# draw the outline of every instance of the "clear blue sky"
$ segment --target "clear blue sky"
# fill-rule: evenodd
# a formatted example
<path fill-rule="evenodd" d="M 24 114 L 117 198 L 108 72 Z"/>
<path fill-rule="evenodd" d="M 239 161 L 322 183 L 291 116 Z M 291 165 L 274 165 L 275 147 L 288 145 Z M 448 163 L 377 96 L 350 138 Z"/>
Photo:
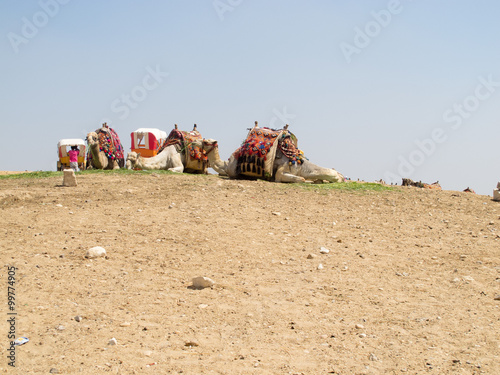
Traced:
<path fill-rule="evenodd" d="M 218 139 L 222 158 L 226 159 L 239 145 L 256 119 L 263 126 L 281 127 L 286 121 L 299 139 L 299 146 L 313 163 L 334 168 L 350 178 L 371 181 L 379 179 L 400 183 L 401 176 L 428 182 L 439 180 L 445 190 L 462 190 L 468 186 L 490 196 L 500 178 L 500 21 L 500 2 L 492 0 L 475 1 L 455 0 L 328 1 L 324 0 L 234 0 L 108 1 L 50 0 L 30 1 L 0 0 L 0 97 L 1 101 L 0 124 L 3 131 L 0 170 L 55 170 L 57 141 L 62 138 L 83 138 L 106 120 L 119 134 L 127 152 L 130 148 L 130 132 L 140 127 L 154 127 L 170 132 L 175 122 L 183 129 L 190 129 L 195 122 L 204 137 Z"/>

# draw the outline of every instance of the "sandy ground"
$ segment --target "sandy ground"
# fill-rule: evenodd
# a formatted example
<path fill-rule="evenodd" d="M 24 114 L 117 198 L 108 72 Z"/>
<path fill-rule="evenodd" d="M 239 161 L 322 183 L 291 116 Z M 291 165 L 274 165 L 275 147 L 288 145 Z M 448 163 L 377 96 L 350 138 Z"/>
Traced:
<path fill-rule="evenodd" d="M 62 178 L 0 180 L 2 309 L 0 329 L 2 346 L 0 372 L 31 374 L 53 373 L 188 374 L 500 374 L 500 302 L 494 298 L 500 293 L 500 204 L 489 197 L 459 192 L 402 188 L 381 192 L 352 192 L 276 184 L 260 181 L 236 181 L 210 176 L 138 174 L 130 175 L 78 175 L 78 188 L 61 188 Z M 7 265 L 17 267 L 15 288 L 16 318 L 16 337 L 25 336 L 31 341 L 15 348 L 16 370 L 8 366 Z M 196 290 L 191 287 L 192 277 L 207 276 L 217 283 L 211 288 Z M 108 251 L 105 258 L 85 259 L 87 249 L 100 245 Z M 320 253 L 321 246 L 330 250 L 327 254 Z M 113 337 L 118 345 L 108 345 Z"/>

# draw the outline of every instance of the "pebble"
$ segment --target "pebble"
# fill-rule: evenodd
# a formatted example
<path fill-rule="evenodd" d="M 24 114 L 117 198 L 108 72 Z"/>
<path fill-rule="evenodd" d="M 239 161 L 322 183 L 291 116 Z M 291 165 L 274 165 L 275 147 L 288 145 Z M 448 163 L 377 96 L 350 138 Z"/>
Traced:
<path fill-rule="evenodd" d="M 362 333 L 358 335 L 360 336 L 358 337 L 362 338 L 366 338 L 367 335 L 364 333 Z"/>
<path fill-rule="evenodd" d="M 198 306 L 200 309 L 204 309 L 208 307 L 208 305 L 206 304 L 201 304 Z"/>
<path fill-rule="evenodd" d="M 470 276 L 464 276 L 463 279 L 465 281 L 473 282 L 475 280 Z"/>
<path fill-rule="evenodd" d="M 494 299 L 495 300 L 500 300 L 500 294 L 499 294 L 495 296 Z"/>
<path fill-rule="evenodd" d="M 120 324 L 120 327 L 128 327 L 132 324 L 129 322 L 124 322 Z"/>
<path fill-rule="evenodd" d="M 378 359 L 372 352 L 369 357 L 369 360 L 374 361 L 378 361 Z"/>
<path fill-rule="evenodd" d="M 62 331 L 66 328 L 62 325 L 61 325 L 57 327 L 57 330 Z"/>
<path fill-rule="evenodd" d="M 330 250 L 324 247 L 321 247 L 320 249 L 320 253 L 324 254 L 328 254 L 330 251 Z"/>
<path fill-rule="evenodd" d="M 117 341 L 116 338 L 113 338 L 109 340 L 108 345 L 117 345 Z"/>
<path fill-rule="evenodd" d="M 74 317 L 75 321 L 80 322 L 82 321 L 82 317 L 78 315 Z"/>
<path fill-rule="evenodd" d="M 49 373 L 53 374 L 57 374 L 60 372 L 55 368 L 51 368 L 49 371 Z"/>
<path fill-rule="evenodd" d="M 203 277 L 201 276 L 192 279 L 192 286 L 197 289 L 201 289 L 213 286 L 215 283 L 213 280 L 207 277 Z"/>
<path fill-rule="evenodd" d="M 277 216 L 281 216 L 281 213 L 279 212 L 272 212 L 273 215 Z"/>
<path fill-rule="evenodd" d="M 321 270 L 325 267 L 321 264 L 319 264 L 317 267 L 318 270 Z"/>
<path fill-rule="evenodd" d="M 153 352 L 149 350 L 147 350 L 143 352 L 145 356 L 149 357 L 151 356 Z"/>
<path fill-rule="evenodd" d="M 313 259 L 314 258 L 318 256 L 315 254 L 309 254 L 307 257 L 307 259 Z"/>
<path fill-rule="evenodd" d="M 61 204 L 57 204 L 54 206 L 59 207 L 63 207 L 63 205 Z"/>
<path fill-rule="evenodd" d="M 364 326 L 361 324 L 356 324 L 355 327 L 357 329 L 364 329 Z"/>
<path fill-rule="evenodd" d="M 103 247 L 97 246 L 87 250 L 86 257 L 87 258 L 94 258 L 101 257 L 106 255 L 106 251 Z"/>
<path fill-rule="evenodd" d="M 198 347 L 199 345 L 199 344 L 193 341 L 189 341 L 185 343 L 185 346 L 188 347 Z"/>

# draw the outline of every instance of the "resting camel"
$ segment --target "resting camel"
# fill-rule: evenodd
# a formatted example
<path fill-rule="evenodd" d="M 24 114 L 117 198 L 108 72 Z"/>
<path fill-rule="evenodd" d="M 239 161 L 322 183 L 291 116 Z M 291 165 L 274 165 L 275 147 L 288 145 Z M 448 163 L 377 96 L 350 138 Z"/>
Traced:
<path fill-rule="evenodd" d="M 284 153 L 280 147 L 277 147 L 275 157 L 272 166 L 272 176 L 268 176 L 276 182 L 281 182 L 302 183 L 308 181 L 317 181 L 340 182 L 344 181 L 344 176 L 334 169 L 321 167 L 314 164 L 304 158 L 297 162 L 292 162 Z M 223 166 L 225 173 L 231 178 L 245 177 L 245 173 L 240 171 L 238 167 L 238 162 L 237 151 L 232 154 L 227 164 Z M 257 121 L 252 130 L 259 130 Z M 282 131 L 287 132 L 288 126 L 287 124 Z M 279 140 L 274 141 L 279 143 Z"/>
<path fill-rule="evenodd" d="M 92 156 L 91 161 L 91 165 L 88 165 L 87 168 L 104 169 L 120 169 L 120 160 L 123 164 L 123 159 L 120 159 L 115 156 L 110 158 L 102 149 L 97 131 L 108 131 L 109 128 L 105 122 L 100 130 L 99 128 L 96 132 L 91 132 L 87 135 L 86 139 L 88 143 L 90 152 Z"/>
<path fill-rule="evenodd" d="M 179 151 L 175 144 L 166 147 L 154 157 L 146 158 L 142 157 L 135 152 L 130 152 L 127 156 L 127 162 L 126 164 L 128 169 L 157 170 L 167 170 L 179 173 L 187 172 L 196 173 L 200 173 L 201 170 L 189 168 L 186 152 Z M 209 166 L 213 168 L 217 173 L 224 174 L 224 162 L 220 159 L 217 141 L 212 139 L 205 139 L 194 142 L 205 152 L 208 159 Z M 196 131 L 196 124 L 193 130 Z"/>

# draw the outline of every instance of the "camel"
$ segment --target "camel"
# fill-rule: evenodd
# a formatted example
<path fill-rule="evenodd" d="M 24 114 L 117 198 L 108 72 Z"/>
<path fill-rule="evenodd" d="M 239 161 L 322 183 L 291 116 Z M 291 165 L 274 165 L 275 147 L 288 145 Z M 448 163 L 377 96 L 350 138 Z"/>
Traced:
<path fill-rule="evenodd" d="M 95 132 L 91 132 L 87 135 L 86 139 L 89 146 L 89 151 L 91 155 L 91 163 L 89 163 L 87 168 L 104 169 L 108 170 L 113 169 L 119 169 L 121 161 L 123 164 L 123 159 L 118 156 L 120 155 L 115 155 L 111 157 L 106 154 L 102 149 L 102 145 L 100 143 L 98 132 L 102 131 L 116 135 L 113 130 L 108 127 L 106 123 L 104 123 L 101 129 L 97 129 Z M 119 139 L 116 140 L 119 142 Z"/>
<path fill-rule="evenodd" d="M 264 164 L 269 162 L 267 161 L 257 161 L 257 164 L 252 165 L 253 173 L 248 170 L 244 172 L 241 167 L 241 157 L 237 157 L 241 148 L 232 154 L 227 164 L 222 166 L 226 174 L 231 178 L 245 178 L 249 177 L 258 178 L 267 178 L 279 182 L 299 183 L 310 182 L 321 182 L 325 181 L 332 182 L 344 182 L 344 176 L 332 168 L 326 168 L 318 166 L 312 163 L 305 158 L 300 150 L 296 149 L 296 146 L 291 145 L 296 151 L 297 158 L 293 157 L 293 161 L 290 157 L 290 154 L 287 156 L 281 147 L 275 147 L 276 153 L 273 160 L 272 155 L 268 154 L 267 160 L 272 163 L 272 175 L 264 172 L 265 167 Z M 286 135 L 291 135 L 288 131 L 288 125 L 286 125 L 280 133 L 284 140 Z M 253 131 L 259 131 L 257 120 L 249 135 Z M 255 158 L 251 155 L 249 163 L 254 163 Z M 257 165 L 257 176 L 255 173 L 255 165 Z M 273 142 L 281 142 L 281 140 L 276 140 Z M 258 176 L 260 173 L 262 177 Z"/>
<path fill-rule="evenodd" d="M 157 170 L 166 170 L 179 173 L 187 172 L 194 173 L 206 173 L 206 168 L 198 169 L 189 166 L 186 153 L 178 150 L 175 143 L 166 147 L 153 157 L 145 158 L 134 152 L 130 152 L 127 156 L 127 160 L 126 165 L 128 169 Z M 217 173 L 224 174 L 224 162 L 220 159 L 217 141 L 212 139 L 202 139 L 193 143 L 204 151 L 207 157 L 209 166 L 213 168 Z M 196 124 L 193 130 L 196 131 Z M 175 128 L 177 131 L 177 124 Z"/>

